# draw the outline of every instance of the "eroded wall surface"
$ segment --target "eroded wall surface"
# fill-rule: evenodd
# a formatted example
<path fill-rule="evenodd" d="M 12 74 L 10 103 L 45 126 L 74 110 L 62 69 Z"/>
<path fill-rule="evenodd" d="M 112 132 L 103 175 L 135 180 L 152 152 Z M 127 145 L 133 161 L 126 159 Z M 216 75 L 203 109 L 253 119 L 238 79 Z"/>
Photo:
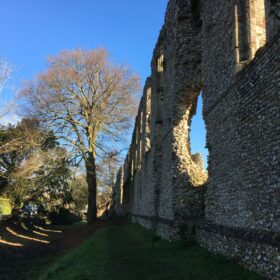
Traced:
<path fill-rule="evenodd" d="M 114 191 L 114 210 L 119 215 L 129 215 L 133 221 L 153 230 L 159 235 L 168 239 L 196 240 L 207 249 L 239 259 L 253 269 L 272 279 L 280 279 L 280 87 L 279 1 L 271 0 L 206 0 L 202 1 L 180 0 L 170 0 L 167 9 L 165 21 L 152 57 L 151 68 L 151 76 L 147 79 L 135 124 L 131 145 L 124 164 L 118 174 Z M 209 151 L 208 172 L 204 170 L 200 154 L 192 155 L 190 147 L 190 126 L 192 117 L 196 114 L 197 98 L 203 90 L 203 113 L 207 131 L 207 147 Z"/>

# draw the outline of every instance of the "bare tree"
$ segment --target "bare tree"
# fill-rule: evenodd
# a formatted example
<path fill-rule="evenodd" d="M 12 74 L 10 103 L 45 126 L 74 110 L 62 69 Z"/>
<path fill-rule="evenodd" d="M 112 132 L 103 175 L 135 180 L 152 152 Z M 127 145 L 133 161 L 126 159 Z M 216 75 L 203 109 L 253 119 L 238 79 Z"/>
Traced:
<path fill-rule="evenodd" d="M 3 88 L 5 83 L 9 77 L 11 73 L 12 69 L 11 65 L 6 61 L 2 58 L 0 58 L 0 92 L 1 92 Z"/>
<path fill-rule="evenodd" d="M 5 85 L 5 84 L 11 75 L 12 71 L 12 67 L 7 61 L 0 57 L 0 94 L 1 94 Z M 2 102 L 1 102 L 0 117 L 1 118 L 5 115 L 7 114 L 7 107 L 11 104 L 5 104 Z M 3 100 L 2 95 L 1 97 L 1 101 Z M 4 107 L 5 109 L 2 108 Z"/>
<path fill-rule="evenodd" d="M 112 196 L 112 192 L 116 177 L 120 164 L 123 160 L 120 156 L 119 152 L 115 150 L 111 150 L 113 151 L 108 152 L 107 156 L 103 158 L 99 161 L 97 165 L 98 181 L 98 189 L 97 193 L 98 193 L 97 203 L 98 207 L 103 209 L 104 211 L 105 206 L 110 205 L 111 203 Z"/>
<path fill-rule="evenodd" d="M 21 92 L 22 96 L 27 100 L 29 105 L 28 109 L 30 114 L 51 126 L 62 141 L 71 147 L 73 152 L 85 163 L 89 195 L 88 200 L 88 223 L 92 223 L 96 218 L 96 192 L 97 188 L 96 169 L 96 159 L 98 152 L 104 150 L 105 141 L 112 141 L 117 140 L 121 133 L 130 127 L 131 123 L 131 117 L 134 115 L 136 102 L 134 96 L 139 87 L 139 80 L 137 76 L 129 71 L 128 67 L 117 65 L 111 62 L 105 49 L 98 49 L 90 51 L 77 49 L 72 51 L 63 51 L 57 56 L 50 57 L 47 70 L 39 75 L 36 81 L 30 82 L 24 86 Z"/>

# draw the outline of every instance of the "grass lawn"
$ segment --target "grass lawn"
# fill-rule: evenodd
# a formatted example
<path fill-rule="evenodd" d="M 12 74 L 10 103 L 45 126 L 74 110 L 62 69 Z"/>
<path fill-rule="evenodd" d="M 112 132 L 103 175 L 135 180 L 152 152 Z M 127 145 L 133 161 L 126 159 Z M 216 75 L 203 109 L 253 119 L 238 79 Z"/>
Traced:
<path fill-rule="evenodd" d="M 188 245 L 180 243 L 164 241 L 157 238 L 150 232 L 136 225 L 125 225 L 101 229 L 97 231 L 81 245 L 66 255 L 58 258 L 49 268 L 42 272 L 38 279 L 43 280 L 49 279 L 54 280 L 140 280 L 180 280 L 197 279 L 206 280 L 215 279 L 228 280 L 232 279 L 241 280 L 251 280 L 264 279 L 254 273 L 245 270 L 235 262 L 220 256 L 216 256 L 209 253 L 197 245 Z"/>

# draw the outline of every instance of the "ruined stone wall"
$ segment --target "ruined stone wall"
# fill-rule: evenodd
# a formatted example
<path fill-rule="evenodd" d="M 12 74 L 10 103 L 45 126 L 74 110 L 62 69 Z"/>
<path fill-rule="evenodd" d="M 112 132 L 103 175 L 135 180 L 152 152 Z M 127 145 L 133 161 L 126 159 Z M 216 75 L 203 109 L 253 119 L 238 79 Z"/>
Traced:
<path fill-rule="evenodd" d="M 237 74 L 235 81 L 212 111 L 205 111 L 208 135 L 209 157 L 211 162 L 209 166 L 209 179 L 205 205 L 206 205 L 205 215 L 212 225 L 207 225 L 207 229 L 200 232 L 201 243 L 212 250 L 228 254 L 232 256 L 240 256 L 243 261 L 253 263 L 255 269 L 261 270 L 269 275 L 278 275 L 273 279 L 279 279 L 279 242 L 276 242 L 280 229 L 279 217 L 280 206 L 279 201 L 280 195 L 279 184 L 279 149 L 280 143 L 279 132 L 279 86 L 280 82 L 279 69 L 280 65 L 279 56 L 280 50 L 279 39 L 272 44 L 267 45 L 247 67 Z M 219 118 L 219 126 L 214 124 Z M 222 226 L 217 232 L 217 225 Z"/>
<path fill-rule="evenodd" d="M 239 257 L 253 269 L 257 270 L 274 279 L 279 279 L 280 260 L 279 255 L 279 242 L 276 242 L 280 231 L 280 180 L 279 176 L 280 156 L 280 129 L 279 125 L 280 109 L 279 105 L 280 73 L 280 38 L 276 31 L 267 30 L 269 42 L 241 64 L 234 49 L 236 37 L 235 30 L 236 26 L 230 15 L 234 14 L 234 2 L 218 0 L 204 3 L 203 70 L 204 79 L 203 84 L 204 114 L 207 131 L 207 146 L 209 150 L 209 177 L 205 199 L 205 221 L 198 227 L 197 238 L 201 244 L 211 250 L 235 257 Z M 213 14 L 219 18 L 219 25 L 213 18 Z M 248 39 L 248 49 L 252 46 Z"/>
<path fill-rule="evenodd" d="M 279 1 L 271 0 L 206 0 L 202 1 L 170 0 L 167 9 L 165 21 L 152 57 L 151 68 L 151 76 L 147 79 L 136 120 L 130 149 L 124 164 L 118 175 L 114 192 L 116 212 L 129 215 L 133 221 L 153 230 L 162 237 L 172 239 L 196 240 L 209 250 L 237 258 L 250 267 L 273 279 L 280 279 L 280 179 L 279 174 L 280 148 L 280 64 Z M 190 144 L 190 129 L 191 119 L 196 112 L 197 98 L 203 90 L 203 112 L 207 130 L 207 147 L 209 151 L 208 172 L 204 171 L 200 155 L 191 155 Z"/>
<path fill-rule="evenodd" d="M 150 216 L 154 216 L 154 190 L 152 181 L 153 169 L 153 163 L 151 155 L 152 151 L 151 150 L 150 137 L 151 127 L 150 129 L 151 123 L 150 119 L 151 117 L 151 81 L 149 77 L 145 84 L 143 97 L 140 104 L 138 115 L 136 122 L 137 139 L 134 140 L 138 143 L 138 149 L 130 152 L 138 154 L 136 161 L 134 169 L 134 179 L 131 186 L 134 194 L 131 201 L 131 211 L 130 213 L 135 221 L 137 221 L 143 225 L 147 227 L 151 228 L 152 226 L 150 221 L 140 219 L 139 222 L 137 219 L 138 215 Z"/>
<path fill-rule="evenodd" d="M 130 188 L 131 195 L 130 210 L 133 220 L 153 229 L 160 235 L 166 238 L 176 238 L 189 230 L 186 227 L 190 221 L 201 217 L 203 212 L 203 197 L 207 175 L 203 168 L 201 156 L 191 154 L 189 136 L 191 120 L 196 111 L 197 99 L 200 92 L 202 83 L 201 66 L 201 30 L 200 5 L 194 4 L 190 1 L 170 1 L 167 9 L 166 18 L 153 54 L 151 65 L 151 76 L 146 83 L 136 119 L 134 132 L 129 153 L 132 162 L 124 166 L 124 173 L 130 170 L 131 175 L 124 179 L 125 188 Z"/>

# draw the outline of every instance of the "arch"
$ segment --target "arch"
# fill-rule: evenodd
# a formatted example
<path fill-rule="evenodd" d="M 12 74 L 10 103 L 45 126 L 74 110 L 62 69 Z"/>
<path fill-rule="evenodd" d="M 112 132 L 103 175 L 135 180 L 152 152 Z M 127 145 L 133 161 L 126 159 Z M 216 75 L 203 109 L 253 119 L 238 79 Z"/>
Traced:
<path fill-rule="evenodd" d="M 191 0 L 191 9 L 193 20 L 195 25 L 200 27 L 202 25 L 201 14 L 201 0 Z"/>
<path fill-rule="evenodd" d="M 255 55 L 259 48 L 260 49 L 266 42 L 266 26 L 265 5 L 265 0 L 256 0 L 252 1 L 253 0 L 249 1 L 249 21 L 250 29 L 249 27 L 250 33 L 250 42 L 251 58 L 254 58 Z"/>
<path fill-rule="evenodd" d="M 265 6 L 265 0 L 234 0 L 234 11 L 235 33 L 235 46 L 236 60 L 237 64 L 245 62 L 249 60 L 253 59 L 256 53 L 266 42 L 266 29 Z"/>
<path fill-rule="evenodd" d="M 196 106 L 196 111 L 193 115 L 191 120 L 190 129 L 190 154 L 191 152 L 193 162 L 195 163 L 203 170 L 207 169 L 207 163 L 208 151 L 206 147 L 206 130 L 205 123 L 203 119 L 202 111 L 203 103 L 202 97 L 202 93 L 199 94 Z"/>
<path fill-rule="evenodd" d="M 236 62 L 239 63 L 249 60 L 249 48 L 248 27 L 247 8 L 246 1 L 240 0 L 235 0 L 234 5 L 234 9 L 235 31 L 235 44 L 236 58 Z"/>
<path fill-rule="evenodd" d="M 157 61 L 157 69 L 158 73 L 164 72 L 164 57 L 163 53 L 161 53 L 158 58 Z"/>
<path fill-rule="evenodd" d="M 150 151 L 151 145 L 151 134 L 150 136 L 151 130 L 151 97 L 152 89 L 150 86 L 146 91 L 146 106 L 145 123 L 145 149 L 143 149 L 145 153 L 148 153 Z"/>

